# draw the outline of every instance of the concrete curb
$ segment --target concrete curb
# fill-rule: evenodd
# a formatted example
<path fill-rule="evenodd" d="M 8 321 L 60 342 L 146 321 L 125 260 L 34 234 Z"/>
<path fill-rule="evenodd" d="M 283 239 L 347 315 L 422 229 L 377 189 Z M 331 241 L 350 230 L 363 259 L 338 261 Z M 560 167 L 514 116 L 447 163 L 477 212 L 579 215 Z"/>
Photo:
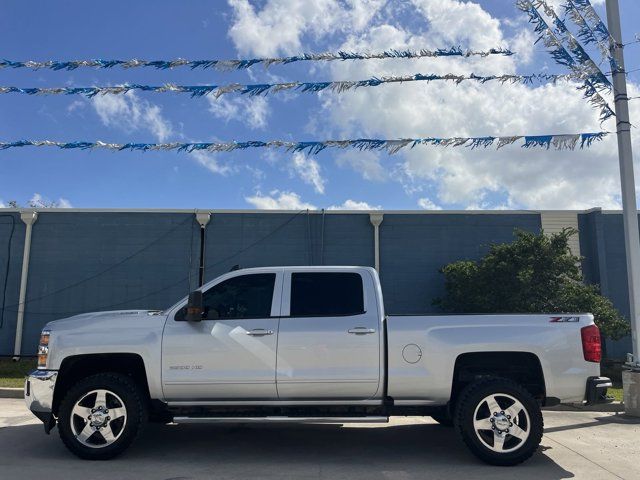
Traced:
<path fill-rule="evenodd" d="M 563 404 L 551 407 L 544 407 L 542 411 L 562 411 L 585 412 L 606 412 L 625 413 L 625 407 L 623 403 L 619 402 L 613 402 L 608 404 L 600 404 L 587 406 L 578 404 Z"/>
<path fill-rule="evenodd" d="M 23 398 L 23 392 L 24 392 L 23 388 L 0 387 L 0 398 Z"/>

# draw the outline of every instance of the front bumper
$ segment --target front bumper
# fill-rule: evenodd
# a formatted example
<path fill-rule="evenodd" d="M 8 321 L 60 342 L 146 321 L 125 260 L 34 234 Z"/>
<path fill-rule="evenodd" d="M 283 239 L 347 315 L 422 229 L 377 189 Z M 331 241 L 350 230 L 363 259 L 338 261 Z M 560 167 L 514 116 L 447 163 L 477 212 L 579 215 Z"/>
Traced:
<path fill-rule="evenodd" d="M 592 405 L 606 403 L 610 403 L 614 400 L 607 396 L 607 389 L 612 386 L 612 381 L 606 377 L 590 377 L 587 379 L 585 399 L 587 405 Z"/>
<path fill-rule="evenodd" d="M 48 433 L 55 424 L 55 419 L 53 415 L 53 398 L 58 372 L 49 370 L 35 370 L 28 375 L 25 380 L 24 394 L 25 402 L 30 411 L 44 423 L 45 431 Z"/>

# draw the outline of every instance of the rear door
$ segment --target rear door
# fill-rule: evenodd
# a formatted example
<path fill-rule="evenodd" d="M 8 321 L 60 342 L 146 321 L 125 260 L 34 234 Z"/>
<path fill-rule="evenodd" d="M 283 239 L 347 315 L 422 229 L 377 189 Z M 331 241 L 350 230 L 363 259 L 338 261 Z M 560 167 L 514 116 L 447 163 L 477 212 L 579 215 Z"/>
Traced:
<path fill-rule="evenodd" d="M 279 322 L 276 383 L 280 400 L 315 399 L 365 400 L 375 396 L 380 384 L 380 347 L 379 314 L 374 292 L 373 278 L 366 269 L 333 270 L 303 269 L 299 270 L 291 269 L 284 272 L 282 316 Z"/>
<path fill-rule="evenodd" d="M 164 396 L 168 400 L 277 400 L 275 381 L 275 370 L 278 320 L 282 287 L 282 268 L 277 271 L 227 274 L 203 291 L 203 302 L 205 309 L 205 318 L 199 322 L 184 321 L 184 307 L 178 309 L 168 317 L 163 336 L 162 359 L 162 379 Z"/>

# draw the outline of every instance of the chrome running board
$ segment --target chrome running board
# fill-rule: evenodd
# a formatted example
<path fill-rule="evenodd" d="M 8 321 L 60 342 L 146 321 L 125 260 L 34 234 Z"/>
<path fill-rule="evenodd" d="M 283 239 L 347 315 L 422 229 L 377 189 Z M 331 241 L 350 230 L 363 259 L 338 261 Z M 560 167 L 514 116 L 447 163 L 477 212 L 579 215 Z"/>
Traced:
<path fill-rule="evenodd" d="M 173 418 L 173 422 L 179 424 L 187 424 L 202 423 L 213 424 L 236 423 L 301 423 L 324 424 L 366 423 L 389 423 L 389 417 L 380 416 L 360 417 L 301 417 L 279 416 L 251 417 L 193 417 L 184 416 Z"/>

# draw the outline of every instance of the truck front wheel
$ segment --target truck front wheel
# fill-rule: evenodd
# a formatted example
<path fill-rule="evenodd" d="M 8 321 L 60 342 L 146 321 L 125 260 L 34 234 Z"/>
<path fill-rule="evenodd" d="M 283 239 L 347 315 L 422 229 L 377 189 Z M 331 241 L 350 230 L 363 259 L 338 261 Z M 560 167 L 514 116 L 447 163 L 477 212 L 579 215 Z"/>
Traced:
<path fill-rule="evenodd" d="M 58 422 L 60 437 L 70 451 L 81 458 L 93 460 L 104 460 L 112 458 L 123 452 L 135 439 L 146 422 L 147 416 L 146 404 L 138 387 L 130 377 L 114 373 L 101 373 L 82 379 L 69 390 L 60 404 Z"/>
<path fill-rule="evenodd" d="M 503 466 L 516 465 L 530 458 L 537 449 L 541 441 L 543 433 L 543 420 L 540 408 L 534 397 L 525 389 L 516 383 L 505 379 L 489 379 L 470 384 L 460 395 L 454 421 L 458 432 L 467 446 L 477 457 L 490 464 Z"/>

